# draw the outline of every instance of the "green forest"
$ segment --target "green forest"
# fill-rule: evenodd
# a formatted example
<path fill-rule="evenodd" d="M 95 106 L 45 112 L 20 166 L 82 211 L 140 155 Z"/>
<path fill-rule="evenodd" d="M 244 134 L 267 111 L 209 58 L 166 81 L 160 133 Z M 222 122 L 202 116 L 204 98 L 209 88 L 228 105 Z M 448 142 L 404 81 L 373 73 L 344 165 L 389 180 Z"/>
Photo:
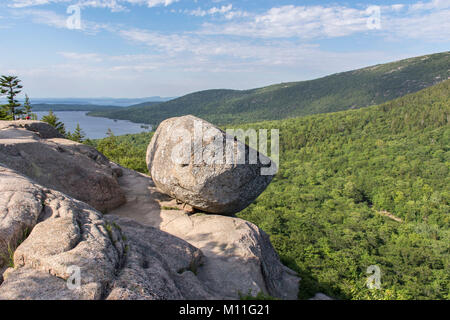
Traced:
<path fill-rule="evenodd" d="M 297 82 L 284 83 L 251 90 L 207 90 L 194 93 L 163 103 L 145 103 L 118 110 L 90 112 L 90 115 L 157 125 L 165 119 L 188 114 L 192 114 L 218 125 L 226 125 L 287 118 L 352 109 L 383 103 L 430 86 L 450 77 L 450 51 L 436 54 L 412 58 L 394 62 L 336 74 L 313 80 Z"/>
<path fill-rule="evenodd" d="M 449 169 L 450 163 L 450 80 L 434 86 L 380 105 L 360 109 L 281 120 L 261 122 L 229 127 L 264 129 L 280 128 L 280 170 L 265 192 L 249 207 L 237 215 L 256 224 L 268 233 L 283 262 L 299 273 L 302 279 L 298 298 L 306 299 L 318 292 L 340 299 L 450 299 L 450 219 L 449 215 L 450 185 Z M 89 142 L 112 160 L 130 168 L 146 173 L 145 154 L 152 133 L 117 137 L 112 134 L 107 138 Z M 373 290 L 366 289 L 367 267 L 377 265 L 381 270 L 381 289 Z"/>

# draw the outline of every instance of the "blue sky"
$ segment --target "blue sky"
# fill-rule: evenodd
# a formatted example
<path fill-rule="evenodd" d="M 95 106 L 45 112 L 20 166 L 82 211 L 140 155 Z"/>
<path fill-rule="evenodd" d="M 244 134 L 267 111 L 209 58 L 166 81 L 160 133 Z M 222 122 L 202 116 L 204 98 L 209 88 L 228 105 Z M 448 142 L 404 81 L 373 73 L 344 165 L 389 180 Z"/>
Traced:
<path fill-rule="evenodd" d="M 0 35 L 2 42 L 0 53 L 0 74 L 15 74 L 23 80 L 24 90 L 32 97 L 117 97 L 133 98 L 151 96 L 177 96 L 200 90 L 216 88 L 248 89 L 276 83 L 311 79 L 334 73 L 414 56 L 450 50 L 450 0 L 396 1 L 346 1 L 244 0 L 238 1 L 212 0 L 11 0 L 0 2 Z"/>

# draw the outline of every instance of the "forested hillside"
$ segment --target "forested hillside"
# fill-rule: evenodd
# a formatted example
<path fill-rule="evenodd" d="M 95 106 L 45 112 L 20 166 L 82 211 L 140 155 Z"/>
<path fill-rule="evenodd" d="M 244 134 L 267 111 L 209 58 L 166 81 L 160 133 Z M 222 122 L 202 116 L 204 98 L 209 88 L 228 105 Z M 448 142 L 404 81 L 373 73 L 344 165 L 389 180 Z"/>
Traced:
<path fill-rule="evenodd" d="M 89 115 L 128 120 L 139 123 L 158 124 L 167 118 L 189 114 L 195 115 L 219 125 L 281 119 L 358 108 L 382 103 L 407 94 L 412 93 L 442 81 L 450 77 L 450 52 L 442 53 L 418 57 L 337 74 L 314 80 L 279 84 L 267 87 L 245 91 L 231 90 L 210 90 L 193 93 L 164 103 L 156 104 L 143 104 L 115 111 L 92 111 Z"/>
<path fill-rule="evenodd" d="M 268 233 L 283 262 L 302 276 L 299 298 L 308 298 L 316 292 L 322 292 L 337 298 L 352 299 L 450 299 L 450 218 L 449 214 L 450 186 L 449 170 L 450 162 L 450 80 L 435 86 L 380 105 L 362 109 L 283 120 L 249 124 L 238 127 L 247 128 L 280 129 L 281 150 L 280 171 L 264 193 L 248 208 L 238 215 L 252 221 Z M 127 166 L 129 159 L 125 154 L 129 152 L 133 169 L 145 171 L 144 157 L 149 136 L 135 135 L 118 138 L 112 137 L 96 143 L 99 149 L 114 160 Z M 368 290 L 365 286 L 367 267 L 377 265 L 381 270 L 381 290 Z"/>
<path fill-rule="evenodd" d="M 359 298 L 450 299 L 450 218 L 449 214 L 450 186 L 449 168 L 450 162 L 450 80 L 439 85 L 379 106 L 337 113 L 248 125 L 255 128 L 279 128 L 282 152 L 279 173 L 263 195 L 240 215 L 255 223 L 269 233 L 275 246 L 286 264 L 298 271 L 303 277 L 300 296 L 305 298 L 318 290 L 340 298 Z M 365 288 L 366 268 L 371 265 L 379 265 L 382 273 L 382 291 L 370 291 Z"/>
<path fill-rule="evenodd" d="M 97 150 L 101 152 L 110 159 L 130 169 L 144 173 L 148 173 L 145 158 L 147 147 L 153 135 L 153 132 L 146 132 L 139 134 L 131 134 L 120 136 L 111 135 L 107 138 L 96 140 L 89 140 L 85 142 L 88 144 L 94 146 Z"/>

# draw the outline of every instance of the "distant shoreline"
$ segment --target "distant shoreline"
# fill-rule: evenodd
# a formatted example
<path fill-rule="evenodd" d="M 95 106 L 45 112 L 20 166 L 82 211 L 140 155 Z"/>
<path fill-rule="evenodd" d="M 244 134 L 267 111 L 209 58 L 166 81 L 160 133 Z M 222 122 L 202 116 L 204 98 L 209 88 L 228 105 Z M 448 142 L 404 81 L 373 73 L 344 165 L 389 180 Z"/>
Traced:
<path fill-rule="evenodd" d="M 59 121 L 63 122 L 68 131 L 73 132 L 78 124 L 89 139 L 99 139 L 106 138 L 108 129 L 112 131 L 115 136 L 130 134 L 139 134 L 139 133 L 152 131 L 153 127 L 152 125 L 141 123 L 135 123 L 128 120 L 115 119 L 111 119 L 103 117 L 94 117 L 89 115 L 87 111 L 80 110 L 74 111 L 64 110 L 66 111 L 54 111 L 55 115 L 59 118 Z M 47 111 L 35 111 L 39 120 L 44 116 L 47 115 Z"/>

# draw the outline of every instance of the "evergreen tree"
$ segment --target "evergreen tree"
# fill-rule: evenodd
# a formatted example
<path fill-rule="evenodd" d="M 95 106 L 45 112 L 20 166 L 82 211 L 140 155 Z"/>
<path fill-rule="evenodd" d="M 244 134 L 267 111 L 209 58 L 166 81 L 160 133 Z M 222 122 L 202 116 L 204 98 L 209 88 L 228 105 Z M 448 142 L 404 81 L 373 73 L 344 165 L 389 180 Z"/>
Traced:
<path fill-rule="evenodd" d="M 8 120 L 8 115 L 4 107 L 3 109 L 3 106 L 0 106 L 0 120 Z"/>
<path fill-rule="evenodd" d="M 37 120 L 37 118 L 36 114 L 32 113 L 32 107 L 28 96 L 26 93 L 25 97 L 25 101 L 23 106 L 24 108 L 24 114 L 26 115 L 27 119 L 36 120 Z"/>
<path fill-rule="evenodd" d="M 22 86 L 20 84 L 21 80 L 20 80 L 15 76 L 0 76 L 0 91 L 2 95 L 6 95 L 8 100 L 8 104 L 3 105 L 4 113 L 6 110 L 7 117 L 13 119 L 11 120 L 16 120 L 16 116 L 23 114 L 23 110 L 20 109 L 21 105 L 15 97 L 21 92 Z"/>
<path fill-rule="evenodd" d="M 66 134 L 66 132 L 65 127 L 63 123 L 59 121 L 59 118 L 50 110 L 48 115 L 44 116 L 41 120 L 56 128 L 61 134 L 65 136 Z"/>
<path fill-rule="evenodd" d="M 6 120 L 8 119 L 8 115 L 6 109 L 7 108 L 3 105 L 0 105 L 0 120 Z M 4 94 L 0 89 L 0 97 L 4 96 Z"/>
<path fill-rule="evenodd" d="M 78 123 L 74 132 L 75 133 L 71 133 L 69 132 L 67 136 L 71 140 L 81 143 L 85 140 L 85 134 L 83 130 L 81 128 L 79 124 Z"/>

